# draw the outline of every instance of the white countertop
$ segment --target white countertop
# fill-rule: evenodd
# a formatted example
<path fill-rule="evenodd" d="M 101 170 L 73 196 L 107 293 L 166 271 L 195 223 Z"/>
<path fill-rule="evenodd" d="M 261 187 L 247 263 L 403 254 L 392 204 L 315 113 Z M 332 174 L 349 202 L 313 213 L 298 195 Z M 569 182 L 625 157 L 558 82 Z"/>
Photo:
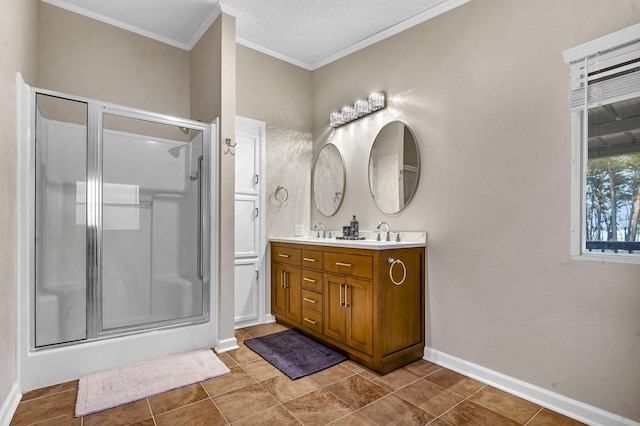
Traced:
<path fill-rule="evenodd" d="M 377 241 L 377 233 L 369 231 L 365 231 L 360 233 L 368 239 L 362 240 L 345 240 L 333 238 L 325 238 L 312 236 L 300 237 L 281 237 L 271 238 L 270 241 L 288 243 L 294 243 L 312 245 L 367 249 L 378 250 L 405 248 L 426 247 L 426 232 L 400 232 L 400 241 L 395 241 L 396 236 L 396 232 L 392 232 L 391 241 L 385 241 L 386 237 L 386 232 L 381 232 L 381 241 Z"/>

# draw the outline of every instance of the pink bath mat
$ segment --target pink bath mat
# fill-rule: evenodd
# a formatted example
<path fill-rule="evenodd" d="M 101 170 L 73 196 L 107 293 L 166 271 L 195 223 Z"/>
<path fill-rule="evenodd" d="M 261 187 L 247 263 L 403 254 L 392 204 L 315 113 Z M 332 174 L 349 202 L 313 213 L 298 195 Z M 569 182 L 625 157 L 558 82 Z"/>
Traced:
<path fill-rule="evenodd" d="M 211 349 L 204 348 L 188 352 L 165 356 L 83 376 L 79 381 L 79 386 L 75 414 L 79 417 L 128 403 L 181 387 L 226 374 L 230 371 L 218 358 Z"/>

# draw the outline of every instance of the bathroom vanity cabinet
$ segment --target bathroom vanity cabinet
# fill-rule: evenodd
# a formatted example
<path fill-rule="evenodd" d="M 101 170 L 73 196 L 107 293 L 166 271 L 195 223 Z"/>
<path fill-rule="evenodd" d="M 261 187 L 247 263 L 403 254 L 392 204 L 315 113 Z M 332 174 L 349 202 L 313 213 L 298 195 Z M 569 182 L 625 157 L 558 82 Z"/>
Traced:
<path fill-rule="evenodd" d="M 346 247 L 288 242 L 271 242 L 271 311 L 278 321 L 297 329 L 345 353 L 352 359 L 383 375 L 424 356 L 425 305 L 425 247 L 396 248 L 391 245 L 372 248 Z"/>

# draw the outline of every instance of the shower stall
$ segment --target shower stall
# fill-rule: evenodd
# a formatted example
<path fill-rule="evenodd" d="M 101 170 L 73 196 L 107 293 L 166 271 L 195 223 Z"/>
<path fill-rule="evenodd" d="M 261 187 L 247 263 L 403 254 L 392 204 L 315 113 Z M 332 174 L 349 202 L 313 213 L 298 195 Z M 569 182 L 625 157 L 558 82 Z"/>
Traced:
<path fill-rule="evenodd" d="M 211 144 L 215 133 L 210 125 L 24 86 L 22 111 L 28 115 L 27 147 L 21 148 L 22 182 L 28 195 L 19 208 L 22 262 L 20 282 L 21 366 L 23 391 L 74 378 L 86 373 L 163 354 L 213 345 L 211 270 L 216 258 L 211 242 L 216 238 L 215 229 L 211 230 L 212 208 L 216 201 Z"/>

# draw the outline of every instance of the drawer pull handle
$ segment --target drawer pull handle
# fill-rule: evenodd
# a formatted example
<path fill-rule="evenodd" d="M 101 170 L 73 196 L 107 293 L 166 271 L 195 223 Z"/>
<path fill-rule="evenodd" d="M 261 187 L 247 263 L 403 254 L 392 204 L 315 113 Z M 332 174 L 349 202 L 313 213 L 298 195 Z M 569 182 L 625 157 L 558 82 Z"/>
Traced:
<path fill-rule="evenodd" d="M 316 259 L 304 257 L 303 260 L 306 261 L 310 262 L 314 262 L 318 261 Z"/>
<path fill-rule="evenodd" d="M 285 254 L 279 254 L 279 257 L 287 258 L 291 257 L 289 255 Z"/>
<path fill-rule="evenodd" d="M 314 283 L 318 281 L 313 279 L 307 278 L 306 277 L 302 279 L 305 281 Z"/>
<path fill-rule="evenodd" d="M 318 302 L 316 300 L 310 299 L 305 297 L 306 298 L 303 298 L 304 301 L 315 304 Z"/>
<path fill-rule="evenodd" d="M 353 264 L 344 263 L 340 262 L 336 262 L 336 265 L 339 266 L 349 267 L 353 267 Z"/>
<path fill-rule="evenodd" d="M 305 317 L 304 320 L 305 321 L 310 323 L 314 325 L 317 325 L 317 321 L 314 321 L 310 319 Z"/>
<path fill-rule="evenodd" d="M 348 286 L 346 283 L 344 286 L 344 305 L 345 307 L 349 307 L 350 306 L 348 300 Z"/>

